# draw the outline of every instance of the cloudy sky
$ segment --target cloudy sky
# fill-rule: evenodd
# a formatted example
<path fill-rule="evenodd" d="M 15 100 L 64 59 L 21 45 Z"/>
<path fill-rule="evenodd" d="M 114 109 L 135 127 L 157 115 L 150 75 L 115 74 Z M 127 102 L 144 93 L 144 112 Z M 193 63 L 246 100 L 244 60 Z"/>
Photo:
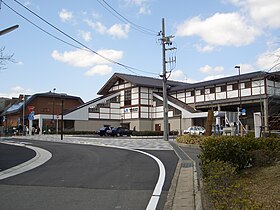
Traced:
<path fill-rule="evenodd" d="M 172 70 L 169 79 L 183 81 L 192 83 L 237 74 L 236 65 L 241 65 L 241 73 L 256 71 L 277 71 L 280 53 L 280 0 L 190 0 L 186 1 L 180 0 L 167 1 L 159 0 L 86 0 L 81 1 L 67 0 L 54 1 L 24 0 L 3 0 L 0 11 L 0 31 L 17 23 L 19 28 L 0 37 L 0 46 L 5 56 L 13 54 L 14 62 L 10 62 L 0 69 L 0 97 L 16 97 L 20 94 L 31 94 L 52 91 L 55 87 L 57 92 L 80 96 L 85 102 L 97 98 L 97 92 L 115 72 L 154 77 L 158 79 L 162 69 L 162 52 L 158 34 L 161 30 L 163 17 L 165 21 L 165 31 L 167 36 L 175 36 L 172 40 L 172 46 L 178 49 L 167 53 L 167 59 L 176 59 L 176 64 L 167 65 L 167 70 Z"/>

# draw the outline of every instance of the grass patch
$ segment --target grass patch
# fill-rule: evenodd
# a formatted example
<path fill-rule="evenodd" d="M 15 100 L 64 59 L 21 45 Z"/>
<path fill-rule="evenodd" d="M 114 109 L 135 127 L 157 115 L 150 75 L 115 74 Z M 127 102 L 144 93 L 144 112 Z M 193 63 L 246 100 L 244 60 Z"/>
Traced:
<path fill-rule="evenodd" d="M 251 199 L 261 204 L 263 209 L 280 209 L 280 162 L 277 162 L 276 164 L 264 167 L 255 167 L 248 169 L 244 170 L 240 175 L 238 182 L 242 184 L 249 193 Z"/>

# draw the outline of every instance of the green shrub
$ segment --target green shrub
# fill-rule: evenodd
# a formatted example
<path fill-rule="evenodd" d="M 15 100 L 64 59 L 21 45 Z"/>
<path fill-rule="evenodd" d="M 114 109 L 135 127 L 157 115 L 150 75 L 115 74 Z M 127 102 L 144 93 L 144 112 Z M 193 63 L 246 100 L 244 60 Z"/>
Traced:
<path fill-rule="evenodd" d="M 204 139 L 201 143 L 201 150 L 202 152 L 200 156 L 203 165 L 207 161 L 218 160 L 228 162 L 235 166 L 239 170 L 244 168 L 249 165 L 253 164 L 253 160 L 257 158 L 253 155 L 257 155 L 251 151 L 261 150 L 269 152 L 267 153 L 274 152 L 277 154 L 277 151 L 280 151 L 280 139 L 276 138 L 258 138 L 258 139 L 247 137 L 223 136 L 218 137 L 208 137 Z"/>
<path fill-rule="evenodd" d="M 176 140 L 178 143 L 191 144 L 197 144 L 197 145 L 201 144 L 201 143 L 205 137 L 204 136 L 196 135 L 191 135 L 185 134 L 187 135 L 182 135 L 177 137 Z"/>

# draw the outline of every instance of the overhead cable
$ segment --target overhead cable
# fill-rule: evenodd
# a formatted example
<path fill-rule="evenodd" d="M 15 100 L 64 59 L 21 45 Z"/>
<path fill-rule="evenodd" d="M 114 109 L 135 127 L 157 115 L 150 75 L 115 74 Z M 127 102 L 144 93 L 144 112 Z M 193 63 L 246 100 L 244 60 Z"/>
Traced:
<path fill-rule="evenodd" d="M 142 33 L 154 36 L 158 36 L 158 32 L 155 31 L 141 26 L 134 23 L 125 17 L 116 10 L 108 3 L 104 0 L 97 0 L 100 4 L 101 5 L 114 16 L 118 19 L 124 23 L 129 23 L 133 29 L 134 29 Z"/>
<path fill-rule="evenodd" d="M 52 37 L 58 40 L 75 48 L 81 49 L 82 50 L 86 50 L 91 52 L 114 64 L 118 65 L 126 69 L 135 74 L 138 74 L 133 71 L 137 71 L 142 72 L 144 73 L 158 75 L 155 73 L 153 73 L 145 71 L 132 67 L 129 66 L 113 60 L 104 56 L 93 50 L 87 46 L 69 35 L 63 31 L 46 20 L 28 8 L 16 0 L 13 0 L 22 7 L 27 10 L 42 21 L 56 30 L 73 41 L 82 46 L 83 48 L 76 46 L 52 34 L 41 27 L 37 25 L 28 19 L 12 8 L 6 3 L 2 0 L 3 4 L 6 6 L 18 15 L 23 18 L 36 27 L 42 31 L 46 33 Z"/>

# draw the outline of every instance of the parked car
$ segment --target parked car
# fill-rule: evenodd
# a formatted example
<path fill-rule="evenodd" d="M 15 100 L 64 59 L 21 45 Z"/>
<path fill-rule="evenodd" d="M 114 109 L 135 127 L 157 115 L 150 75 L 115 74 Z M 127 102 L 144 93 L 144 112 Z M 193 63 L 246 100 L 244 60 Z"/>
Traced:
<path fill-rule="evenodd" d="M 100 128 L 100 130 L 98 132 L 99 135 L 102 136 L 107 136 L 109 131 L 112 130 L 112 127 L 104 127 Z"/>
<path fill-rule="evenodd" d="M 115 127 L 117 128 L 113 128 L 109 134 L 109 135 L 114 136 L 124 136 L 122 135 L 131 136 L 133 132 L 133 131 L 123 127 Z"/>
<path fill-rule="evenodd" d="M 192 126 L 190 127 L 186 130 L 184 130 L 184 134 L 197 135 L 204 135 L 206 131 L 206 129 L 204 127 L 200 126 Z"/>

